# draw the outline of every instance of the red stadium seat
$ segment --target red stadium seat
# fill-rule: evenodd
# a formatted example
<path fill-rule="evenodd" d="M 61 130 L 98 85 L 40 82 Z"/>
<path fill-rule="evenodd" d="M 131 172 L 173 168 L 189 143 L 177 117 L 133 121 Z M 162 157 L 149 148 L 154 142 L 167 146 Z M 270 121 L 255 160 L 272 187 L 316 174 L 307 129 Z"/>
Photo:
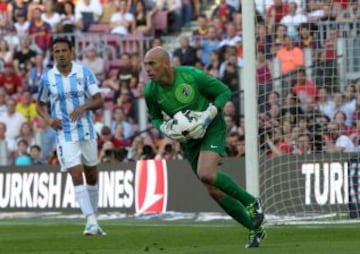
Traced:
<path fill-rule="evenodd" d="M 109 33 L 111 29 L 109 24 L 107 23 L 93 23 L 95 24 L 91 24 L 88 30 L 89 33 Z"/>

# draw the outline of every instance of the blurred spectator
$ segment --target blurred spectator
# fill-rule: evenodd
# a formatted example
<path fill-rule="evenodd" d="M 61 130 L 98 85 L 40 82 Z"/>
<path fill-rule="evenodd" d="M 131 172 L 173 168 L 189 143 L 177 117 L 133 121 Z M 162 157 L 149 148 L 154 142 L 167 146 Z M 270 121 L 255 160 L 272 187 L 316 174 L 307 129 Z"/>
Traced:
<path fill-rule="evenodd" d="M 17 72 L 20 73 L 30 69 L 35 62 L 35 58 L 37 54 L 37 52 L 31 49 L 30 46 L 31 40 L 30 42 L 30 37 L 26 36 L 21 39 L 21 46 L 19 50 L 14 53 L 14 64 Z"/>
<path fill-rule="evenodd" d="M 150 32 L 151 34 L 153 28 L 153 24 L 152 19 L 153 21 L 153 16 L 158 10 L 156 5 L 155 4 L 153 9 L 149 11 L 146 11 L 145 3 L 141 0 L 136 2 L 136 11 L 134 15 L 134 20 L 132 32 L 138 32 L 143 35 L 150 35 Z"/>
<path fill-rule="evenodd" d="M 218 50 L 220 45 L 220 41 L 216 38 L 216 34 L 215 27 L 213 26 L 209 26 L 207 34 L 207 36 L 201 39 L 199 43 L 199 45 L 202 50 L 201 60 L 207 67 L 211 62 L 211 52 L 215 51 L 213 50 Z"/>
<path fill-rule="evenodd" d="M 100 19 L 100 23 L 109 23 L 110 21 L 111 16 L 116 12 L 119 5 L 119 1 L 117 0 L 108 0 L 105 4 L 101 5 L 103 6 L 103 13 Z"/>
<path fill-rule="evenodd" d="M 7 97 L 5 96 L 7 96 L 4 90 L 5 89 L 0 89 L 0 117 L 4 115 L 5 113 L 6 115 L 7 110 L 6 101 Z"/>
<path fill-rule="evenodd" d="M 38 47 L 40 49 L 45 53 L 49 49 L 50 45 L 51 39 L 52 28 L 50 24 L 42 20 L 41 17 L 42 14 L 40 9 L 37 8 L 32 10 L 32 18 L 30 22 L 29 31 L 29 35 L 32 35 L 35 43 Z"/>
<path fill-rule="evenodd" d="M 359 4 L 360 4 L 358 0 L 349 0 L 349 4 L 347 8 L 342 11 L 341 14 L 342 21 L 348 21 L 346 22 L 356 21 L 360 20 L 360 8 Z"/>
<path fill-rule="evenodd" d="M 358 130 L 360 133 L 360 94 L 358 94 L 356 98 L 355 110 L 354 111 L 352 115 L 352 126 Z"/>
<path fill-rule="evenodd" d="M 220 65 L 219 72 L 219 78 L 223 78 L 224 74 L 228 64 L 235 66 L 236 69 L 242 67 L 243 65 L 243 59 L 238 57 L 236 47 L 229 46 L 225 47 L 224 58 L 224 59 Z"/>
<path fill-rule="evenodd" d="M 287 28 L 285 25 L 281 24 L 276 24 L 276 29 L 274 37 L 272 41 L 271 50 L 272 54 L 276 56 L 276 53 L 285 45 L 286 41 Z M 271 33 L 270 33 L 268 34 L 273 34 Z"/>
<path fill-rule="evenodd" d="M 194 41 L 195 39 L 195 44 L 196 46 L 200 46 L 201 45 L 201 41 L 207 38 L 208 34 L 208 26 L 209 28 L 208 20 L 207 16 L 204 14 L 202 14 L 197 17 L 196 27 L 192 32 L 192 37 Z M 216 32 L 214 27 L 214 35 L 216 38 Z"/>
<path fill-rule="evenodd" d="M 303 115 L 303 111 L 300 106 L 297 98 L 294 94 L 290 93 L 288 93 L 285 100 L 285 104 L 283 105 L 282 106 L 281 111 L 281 115 L 282 121 L 288 121 L 293 126 L 295 126 L 299 120 L 297 119 Z"/>
<path fill-rule="evenodd" d="M 320 87 L 318 91 L 318 107 L 321 113 L 328 116 L 330 118 L 331 118 L 333 113 L 334 103 L 328 93 L 327 88 L 323 87 Z"/>
<path fill-rule="evenodd" d="M 310 0 L 308 4 L 307 5 L 307 9 L 306 11 L 309 22 L 315 22 L 319 20 L 324 16 L 324 12 L 323 8 L 324 2 L 315 0 Z"/>
<path fill-rule="evenodd" d="M 13 52 L 10 48 L 8 42 L 4 39 L 0 39 L 0 59 L 2 67 L 1 69 L 3 69 L 3 64 L 7 62 L 11 62 L 13 59 Z"/>
<path fill-rule="evenodd" d="M 44 5 L 44 11 L 41 15 L 41 20 L 42 20 L 50 25 L 53 32 L 57 32 L 58 25 L 61 19 L 60 14 L 55 11 L 55 0 L 45 0 Z"/>
<path fill-rule="evenodd" d="M 14 165 L 17 166 L 28 166 L 32 165 L 32 162 L 31 157 L 28 153 L 28 148 L 29 146 L 26 140 L 25 140 L 22 139 L 17 142 L 17 152 L 16 150 Z"/>
<path fill-rule="evenodd" d="M 131 142 L 130 139 L 126 138 L 125 138 L 124 134 L 124 130 L 122 125 L 121 124 L 117 124 L 115 128 L 114 137 L 120 141 L 121 143 L 121 147 L 124 148 L 122 147 L 127 147 L 131 146 Z"/>
<path fill-rule="evenodd" d="M 16 103 L 14 99 L 8 98 L 7 101 L 7 111 L 4 115 L 0 117 L 0 122 L 2 122 L 6 124 L 7 129 L 6 133 L 6 137 L 10 139 L 16 140 L 20 134 L 20 130 L 23 123 L 26 121 L 24 117 L 19 113 L 15 111 Z"/>
<path fill-rule="evenodd" d="M 238 128 L 235 121 L 235 116 L 231 115 L 225 115 L 224 117 L 226 125 L 226 132 L 229 134 L 234 133 L 238 133 Z"/>
<path fill-rule="evenodd" d="M 29 92 L 33 95 L 34 98 L 37 95 L 39 87 L 39 84 L 41 76 L 45 70 L 46 69 L 44 65 L 44 58 L 42 54 L 38 54 L 35 58 L 35 62 L 34 66 L 30 69 L 28 77 L 28 88 Z"/>
<path fill-rule="evenodd" d="M 134 15 L 127 10 L 127 4 L 126 0 L 119 0 L 119 6 L 118 11 L 113 14 L 112 15 L 110 19 L 110 27 L 112 28 L 111 33 L 123 35 L 126 35 L 132 32 L 131 29 L 134 28 L 135 20 Z"/>
<path fill-rule="evenodd" d="M 181 64 L 184 65 L 194 66 L 197 59 L 196 54 L 196 49 L 190 45 L 189 39 L 188 37 L 183 35 L 179 39 L 180 43 L 180 47 L 175 49 L 173 53 L 174 58 L 175 56 L 179 57 Z"/>
<path fill-rule="evenodd" d="M 282 48 L 276 53 L 276 57 L 280 62 L 280 67 L 282 74 L 288 74 L 293 71 L 298 67 L 300 67 L 304 66 L 304 54 L 302 50 L 296 46 L 294 44 L 292 39 L 288 36 L 287 37 L 286 35 L 284 44 Z"/>
<path fill-rule="evenodd" d="M 310 135 L 300 135 L 297 140 L 297 151 L 296 155 L 305 155 L 313 153 L 313 149 L 312 142 L 309 136 Z"/>
<path fill-rule="evenodd" d="M 36 144 L 36 143 L 33 126 L 32 122 L 28 121 L 27 122 L 23 122 L 20 129 L 20 133 L 18 138 L 17 141 L 22 140 L 26 140 L 28 145 L 31 146 Z M 30 152 L 30 149 L 27 151 Z"/>
<path fill-rule="evenodd" d="M 324 42 L 322 52 L 320 57 L 320 61 L 317 66 L 316 71 L 316 76 L 319 78 L 316 81 L 316 83 L 322 86 L 326 86 L 327 88 L 332 89 L 330 91 L 334 92 L 339 90 L 337 83 L 337 71 L 336 64 L 337 66 L 336 58 L 337 56 L 336 45 L 338 38 L 338 31 L 334 28 L 330 28 L 327 33 L 327 37 Z"/>
<path fill-rule="evenodd" d="M 355 152 L 355 147 L 352 141 L 349 137 L 344 134 L 344 129 L 335 122 L 331 122 L 328 126 L 330 134 L 331 134 L 331 140 L 327 141 L 326 144 L 325 150 L 328 152 L 332 153 L 337 152 L 343 152 L 347 153 L 351 152 Z"/>
<path fill-rule="evenodd" d="M 26 18 L 26 13 L 21 12 L 17 12 L 19 13 L 16 13 L 14 26 L 15 26 L 16 31 L 19 37 L 22 37 L 28 35 L 30 23 Z"/>
<path fill-rule="evenodd" d="M 221 63 L 219 53 L 219 51 L 212 51 L 210 54 L 210 62 L 205 68 L 208 74 L 214 77 L 219 78 L 220 78 L 220 74 L 219 72 Z"/>
<path fill-rule="evenodd" d="M 35 144 L 30 147 L 30 155 L 32 162 L 33 165 L 39 165 L 46 164 L 46 161 L 43 161 L 41 158 L 41 148 L 40 146 Z"/>
<path fill-rule="evenodd" d="M 219 4 L 216 6 L 212 13 L 212 18 L 217 17 L 215 16 L 220 17 L 222 28 L 225 29 L 226 25 L 230 22 L 232 22 L 233 12 L 235 12 L 236 11 L 234 7 L 228 4 L 227 4 L 226 0 L 220 0 Z"/>
<path fill-rule="evenodd" d="M 7 155 L 7 161 L 10 162 L 14 156 L 14 154 L 17 148 L 17 144 L 15 139 L 10 138 L 6 137 L 7 128 L 6 123 L 2 122 L 0 122 L 0 142 L 6 142 L 6 145 L 7 151 L 5 151 Z"/>
<path fill-rule="evenodd" d="M 84 65 L 88 66 L 90 70 L 94 73 L 97 79 L 101 82 L 104 80 L 105 76 L 105 67 L 104 60 L 103 58 L 98 56 L 95 46 L 91 44 L 86 47 L 85 58 L 81 61 Z"/>
<path fill-rule="evenodd" d="M 315 28 L 314 28 L 312 23 L 303 23 L 299 25 L 299 47 L 302 49 L 308 48 L 312 49 L 312 57 L 314 61 L 318 61 L 319 57 L 319 53 L 320 43 L 318 39 L 316 37 L 314 32 Z"/>
<path fill-rule="evenodd" d="M 8 96 L 17 96 L 22 90 L 22 81 L 19 75 L 18 76 L 15 72 L 13 63 L 9 62 L 8 62 L 4 64 L 4 69 L 2 73 L 0 75 L 0 87 L 2 87 Z"/>
<path fill-rule="evenodd" d="M 112 132 L 111 133 L 111 128 L 107 126 L 103 126 L 101 130 L 101 133 L 99 138 L 98 139 L 98 147 L 100 151 L 106 142 L 110 142 L 112 143 L 114 148 L 122 148 L 123 146 L 122 142 L 114 136 Z"/>
<path fill-rule="evenodd" d="M 144 145 L 142 151 L 141 156 L 140 154 L 140 159 L 144 160 L 153 159 L 155 158 L 156 154 L 152 146 L 148 145 Z"/>
<path fill-rule="evenodd" d="M 269 64 L 265 57 L 264 53 L 260 51 L 260 52 L 257 53 L 257 58 L 256 75 L 258 90 L 258 103 L 260 112 L 264 112 L 266 107 L 266 96 L 271 90 L 272 92 L 272 76 Z"/>
<path fill-rule="evenodd" d="M 235 56 L 229 56 L 228 60 L 222 63 L 225 65 L 221 80 L 224 84 L 225 84 L 230 88 L 232 92 L 235 92 L 239 90 L 239 77 L 238 68 L 237 57 Z M 233 102 L 236 103 L 236 101 Z"/>
<path fill-rule="evenodd" d="M 123 161 L 119 159 L 116 152 L 118 151 L 114 148 L 114 147 L 113 143 L 110 141 L 106 141 L 108 142 L 105 142 L 101 150 L 100 149 L 99 159 L 101 163 L 117 163 Z"/>
<path fill-rule="evenodd" d="M 268 60 L 272 59 L 272 54 L 271 50 L 272 42 L 272 37 L 271 35 L 267 33 L 265 24 L 263 23 L 258 23 L 256 27 L 256 49 L 258 53 L 260 53 L 264 54 L 266 59 Z"/>
<path fill-rule="evenodd" d="M 136 136 L 133 140 L 131 146 L 128 151 L 129 151 L 127 156 L 128 160 L 132 161 L 136 161 L 136 160 L 140 159 L 142 152 L 144 144 L 144 140 L 142 136 L 138 135 L 140 136 Z"/>
<path fill-rule="evenodd" d="M 335 114 L 339 111 L 343 111 L 341 112 L 345 113 L 347 119 L 346 124 L 347 126 L 351 126 L 351 121 L 352 115 L 355 109 L 355 105 L 353 102 L 352 104 L 344 103 L 342 93 L 335 93 L 333 96 L 333 103 L 331 103 L 324 113 L 332 120 L 330 121 L 334 121 L 335 117 Z"/>
<path fill-rule="evenodd" d="M 28 4 L 26 1 L 20 0 L 16 0 L 14 1 L 10 1 L 8 5 L 7 19 L 10 21 L 15 21 L 15 17 L 17 12 L 25 13 L 27 16 L 28 12 Z"/>
<path fill-rule="evenodd" d="M 83 31 L 87 31 L 91 24 L 98 22 L 98 21 L 102 14 L 102 6 L 99 0 L 78 0 L 75 6 L 75 20 L 82 20 L 83 27 Z"/>
<path fill-rule="evenodd" d="M 174 160 L 179 160 L 183 159 L 183 156 L 181 154 L 177 153 L 176 152 L 174 145 L 171 143 L 169 143 L 164 146 L 163 151 L 161 151 L 157 154 L 155 158 L 157 159 Z"/>
<path fill-rule="evenodd" d="M 307 21 L 307 17 L 301 13 L 297 13 L 297 5 L 295 2 L 291 2 L 288 4 L 289 8 L 289 12 L 287 15 L 283 16 L 280 22 L 282 24 L 286 25 L 287 27 L 287 35 L 291 37 L 295 40 L 299 39 L 298 38 L 298 32 L 297 34 L 298 26 L 302 23 L 308 22 Z"/>
<path fill-rule="evenodd" d="M 157 0 L 156 3 L 158 9 L 167 11 L 168 15 L 168 32 L 173 33 L 179 33 L 183 24 L 183 5 L 182 0 Z"/>
<path fill-rule="evenodd" d="M 30 91 L 26 90 L 24 91 L 23 91 L 19 102 L 17 103 L 16 107 L 16 111 L 22 114 L 26 121 L 31 121 L 38 117 L 38 115 L 36 109 L 36 103 L 34 102 L 31 94 Z M 31 145 L 30 142 L 29 145 Z"/>
<path fill-rule="evenodd" d="M 112 121 L 112 126 L 111 128 L 113 133 L 115 133 L 116 128 L 119 124 L 120 125 L 122 126 L 123 136 L 124 138 L 128 139 L 134 134 L 132 128 L 131 124 L 126 120 L 126 117 L 122 108 L 120 107 L 116 107 L 114 110 L 114 117 Z"/>
<path fill-rule="evenodd" d="M 235 27 L 233 23 L 228 23 L 226 26 L 226 35 L 224 39 L 222 40 L 221 41 L 219 47 L 221 48 L 225 46 L 235 47 L 242 39 L 237 33 Z"/>
<path fill-rule="evenodd" d="M 286 16 L 289 12 L 289 7 L 287 1 L 279 0 L 274 0 L 273 4 L 267 9 L 267 20 L 268 30 L 271 34 L 274 30 L 274 26 L 276 23 L 280 23 L 280 22 L 284 16 Z"/>
<path fill-rule="evenodd" d="M 315 101 L 316 100 L 318 95 L 318 91 L 315 83 L 307 78 L 305 68 L 301 68 L 303 67 L 297 69 L 296 74 L 296 83 L 293 85 L 292 90 L 293 94 L 298 98 L 301 104 L 304 104 L 307 98 L 311 98 Z"/>
<path fill-rule="evenodd" d="M 82 30 L 83 26 L 83 22 L 82 21 L 80 16 L 80 18 L 75 16 L 75 5 L 70 1 L 66 1 L 64 4 L 64 12 L 60 17 L 60 21 L 58 22 L 56 30 L 61 33 L 72 33 L 77 31 L 78 30 Z"/>
<path fill-rule="evenodd" d="M 54 153 L 56 150 L 56 139 L 57 141 L 56 131 L 52 128 L 50 127 L 49 123 L 42 118 L 40 118 L 40 129 L 35 131 L 40 131 L 40 138 L 41 142 L 40 147 L 42 148 L 41 159 L 45 161 L 49 161 L 52 157 L 56 158 L 56 153 L 54 157 Z"/>

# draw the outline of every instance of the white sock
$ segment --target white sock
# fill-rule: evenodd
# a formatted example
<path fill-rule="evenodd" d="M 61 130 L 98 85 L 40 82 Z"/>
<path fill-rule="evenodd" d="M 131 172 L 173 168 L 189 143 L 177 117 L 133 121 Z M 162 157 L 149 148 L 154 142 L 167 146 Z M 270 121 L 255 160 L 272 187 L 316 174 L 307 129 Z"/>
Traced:
<path fill-rule="evenodd" d="M 95 185 L 87 185 L 87 189 L 89 194 L 91 204 L 93 208 L 94 213 L 97 214 L 98 208 L 98 195 L 99 189 L 98 191 L 98 186 L 97 184 Z"/>
<path fill-rule="evenodd" d="M 89 193 L 85 185 L 77 185 L 79 186 L 74 186 L 75 191 L 75 195 L 78 202 L 81 210 L 84 215 L 88 218 L 90 217 L 94 217 L 95 218 L 94 210 L 91 204 Z"/>

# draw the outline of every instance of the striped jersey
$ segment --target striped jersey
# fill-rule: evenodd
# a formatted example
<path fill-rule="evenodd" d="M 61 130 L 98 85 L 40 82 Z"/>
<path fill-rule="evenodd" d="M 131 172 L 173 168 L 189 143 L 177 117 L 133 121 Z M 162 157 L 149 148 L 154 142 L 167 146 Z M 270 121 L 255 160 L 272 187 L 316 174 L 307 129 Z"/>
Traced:
<path fill-rule="evenodd" d="M 50 102 L 51 117 L 60 119 L 63 123 L 63 130 L 57 130 L 57 137 L 59 142 L 79 141 L 92 139 L 96 139 L 96 133 L 94 127 L 92 112 L 88 110 L 76 121 L 72 122 L 70 119 L 70 113 L 75 109 L 88 102 L 93 95 L 100 92 L 97 79 L 91 70 L 87 67 L 78 63 L 72 62 L 72 68 L 70 74 L 66 77 L 60 73 L 56 66 L 48 70 L 43 73 L 40 80 L 39 91 L 37 100 L 46 103 Z"/>

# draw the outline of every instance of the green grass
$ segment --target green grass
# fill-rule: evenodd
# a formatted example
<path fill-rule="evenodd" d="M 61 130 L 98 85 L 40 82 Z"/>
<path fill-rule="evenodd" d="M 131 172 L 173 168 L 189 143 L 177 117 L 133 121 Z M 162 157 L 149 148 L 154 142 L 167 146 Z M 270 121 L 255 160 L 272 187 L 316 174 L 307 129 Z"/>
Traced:
<path fill-rule="evenodd" d="M 267 228 L 267 237 L 264 241 L 261 248 L 248 250 L 244 248 L 247 238 L 247 231 L 233 222 L 177 222 L 126 220 L 116 220 L 100 221 L 108 236 L 92 237 L 82 236 L 83 221 L 70 219 L 66 220 L 44 219 L 24 219 L 8 220 L 2 219 L 0 223 L 0 254 L 21 254 L 25 253 L 42 254 L 137 254 L 141 253 L 148 254 L 158 253 L 175 254 L 220 254 L 255 253 L 278 254 L 338 254 L 342 253 L 351 254 L 360 253 L 360 246 L 359 241 L 360 229 L 359 224 L 351 225 L 303 226 L 272 226 Z"/>

